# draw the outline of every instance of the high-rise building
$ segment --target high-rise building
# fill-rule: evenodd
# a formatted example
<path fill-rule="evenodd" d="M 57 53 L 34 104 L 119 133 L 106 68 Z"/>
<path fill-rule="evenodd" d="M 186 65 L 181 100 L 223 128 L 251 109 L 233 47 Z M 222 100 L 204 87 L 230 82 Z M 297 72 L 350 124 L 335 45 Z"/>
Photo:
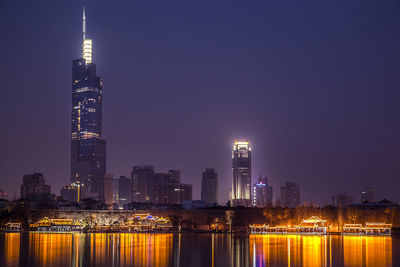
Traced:
<path fill-rule="evenodd" d="M 232 193 L 231 198 L 233 206 L 251 206 L 251 148 L 248 141 L 240 141 L 236 140 L 233 147 L 232 156 L 232 169 L 233 173 L 232 188 Z"/>
<path fill-rule="evenodd" d="M 114 178 L 113 181 L 113 203 L 117 204 L 118 206 L 119 204 L 119 178 Z M 129 191 L 130 193 L 130 185 L 128 189 Z"/>
<path fill-rule="evenodd" d="M 361 201 L 362 203 L 367 202 L 372 203 L 377 201 L 377 193 L 375 189 L 371 187 L 366 187 L 361 190 Z"/>
<path fill-rule="evenodd" d="M 113 176 L 110 174 L 105 174 L 103 175 L 95 175 L 91 177 L 90 184 L 91 191 L 89 193 L 91 198 L 95 198 L 99 201 L 103 202 L 110 207 L 113 203 Z"/>
<path fill-rule="evenodd" d="M 272 187 L 268 185 L 268 180 L 267 178 L 259 177 L 256 184 L 253 185 L 253 206 L 262 208 L 265 207 L 272 207 L 273 205 L 273 192 Z"/>
<path fill-rule="evenodd" d="M 72 109 L 71 132 L 71 174 L 70 179 L 71 183 L 80 183 L 83 187 L 83 192 L 95 192 L 91 185 L 91 179 L 102 177 L 107 179 L 106 174 L 106 141 L 101 138 L 102 132 L 102 102 L 103 84 L 102 77 L 96 75 L 96 68 L 92 56 L 93 51 L 92 47 L 93 43 L 91 39 L 86 38 L 86 22 L 85 11 L 83 11 L 83 35 L 82 58 L 73 60 L 72 65 Z"/>
<path fill-rule="evenodd" d="M 332 205 L 338 207 L 342 208 L 346 208 L 348 206 L 353 204 L 354 202 L 354 197 L 352 196 L 350 196 L 345 193 L 339 193 L 339 194 L 332 196 Z"/>
<path fill-rule="evenodd" d="M 170 204 L 174 204 L 179 205 L 183 203 L 183 201 L 192 201 L 192 185 L 188 184 L 174 183 L 168 183 L 164 184 L 154 184 L 154 198 L 152 202 L 155 204 L 161 204 L 161 205 L 165 204 L 169 205 Z"/>
<path fill-rule="evenodd" d="M 300 204 L 300 187 L 298 184 L 291 182 L 286 182 L 284 186 L 281 187 L 281 198 L 280 205 L 283 207 L 295 208 L 299 206 Z"/>
<path fill-rule="evenodd" d="M 118 189 L 118 198 L 119 204 L 122 208 L 124 204 L 127 204 L 131 202 L 131 178 L 124 176 L 120 176 L 119 180 Z"/>
<path fill-rule="evenodd" d="M 153 189 L 154 181 L 154 166 L 149 166 L 143 165 L 141 166 L 134 166 L 131 175 L 132 180 L 131 187 L 131 197 L 133 202 L 137 202 L 141 203 L 148 202 L 152 202 Z"/>
<path fill-rule="evenodd" d="M 23 183 L 21 186 L 21 198 L 34 198 L 39 196 L 48 195 L 51 193 L 50 190 L 50 185 L 46 185 L 45 182 L 44 175 L 40 173 L 35 173 L 33 174 L 29 175 L 24 175 L 23 178 Z"/>
<path fill-rule="evenodd" d="M 151 202 L 157 204 L 176 204 L 180 205 L 184 201 L 192 200 L 192 185 L 180 183 L 180 179 L 181 175 L 180 170 L 169 170 L 168 173 L 155 173 L 153 182 L 152 187 L 152 195 Z"/>
<path fill-rule="evenodd" d="M 192 185 L 184 184 L 180 183 L 180 177 L 181 175 L 179 170 L 169 170 L 168 173 L 154 173 L 154 166 L 134 166 L 131 175 L 132 179 L 131 184 L 131 197 L 133 202 L 144 203 L 163 204 L 182 204 L 182 201 L 188 200 L 192 200 Z"/>
<path fill-rule="evenodd" d="M 154 184 L 154 197 L 152 203 L 160 205 L 168 205 L 173 204 L 180 205 L 185 201 L 192 200 L 192 184 L 170 183 L 163 184 Z"/>
<path fill-rule="evenodd" d="M 218 179 L 217 177 L 218 175 L 213 168 L 206 168 L 204 172 L 202 174 L 202 181 L 201 198 L 205 203 L 207 205 L 217 205 L 218 203 Z"/>
<path fill-rule="evenodd" d="M 180 174 L 181 176 L 180 170 L 172 170 L 172 169 L 168 171 L 169 177 L 169 183 L 180 183 Z"/>

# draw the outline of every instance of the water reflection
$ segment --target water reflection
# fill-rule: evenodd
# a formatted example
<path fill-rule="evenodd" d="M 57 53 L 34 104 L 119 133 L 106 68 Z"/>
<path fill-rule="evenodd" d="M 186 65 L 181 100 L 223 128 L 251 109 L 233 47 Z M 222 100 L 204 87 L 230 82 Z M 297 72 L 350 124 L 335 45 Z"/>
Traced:
<path fill-rule="evenodd" d="M 350 236 L 254 235 L 196 234 L 56 234 L 32 233 L 28 234 L 8 233 L 0 235 L 0 266 L 38 266 L 59 267 L 66 266 L 70 267 L 87 266 L 253 266 L 400 266 L 399 254 L 400 250 L 400 239 L 388 237 Z"/>
<path fill-rule="evenodd" d="M 390 237 L 379 237 L 379 238 L 367 236 L 348 236 L 343 239 L 344 257 L 344 264 L 347 266 L 392 266 L 392 241 Z"/>
<path fill-rule="evenodd" d="M 253 266 L 354 266 L 398 266 L 400 263 L 398 257 L 394 262 L 392 259 L 393 252 L 399 253 L 399 239 L 389 237 L 355 236 L 321 236 L 291 235 L 287 236 L 283 235 L 250 235 L 250 253 L 253 257 Z"/>
<path fill-rule="evenodd" d="M 20 234 L 18 233 L 10 233 L 5 236 L 5 242 L 4 240 L 5 245 L 4 249 L 5 255 L 5 265 L 8 266 L 13 266 L 18 265 L 20 248 L 19 246 L 20 242 Z"/>

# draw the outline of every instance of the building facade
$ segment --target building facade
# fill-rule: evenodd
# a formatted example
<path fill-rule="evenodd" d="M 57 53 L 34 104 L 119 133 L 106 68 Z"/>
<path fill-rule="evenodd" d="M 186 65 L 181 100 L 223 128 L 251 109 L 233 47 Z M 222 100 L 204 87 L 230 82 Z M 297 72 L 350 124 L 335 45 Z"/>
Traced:
<path fill-rule="evenodd" d="M 268 180 L 267 178 L 259 177 L 256 184 L 253 185 L 253 206 L 262 208 L 265 207 L 272 207 L 273 205 L 273 192 L 272 187 L 268 185 Z"/>
<path fill-rule="evenodd" d="M 232 167 L 233 177 L 232 184 L 231 201 L 233 206 L 251 206 L 251 149 L 250 145 L 248 141 L 240 141 L 236 140 L 233 147 L 232 156 Z"/>
<path fill-rule="evenodd" d="M 332 196 L 332 205 L 336 207 L 343 208 L 345 208 L 350 205 L 354 204 L 354 197 L 352 196 L 350 196 L 345 193 L 339 193 L 339 194 Z"/>
<path fill-rule="evenodd" d="M 8 199 L 8 195 L 7 192 L 6 192 L 2 189 L 0 189 L 0 200 L 3 199 L 3 200 L 7 200 Z"/>
<path fill-rule="evenodd" d="M 35 173 L 33 174 L 28 174 L 23 176 L 23 183 L 21 186 L 21 198 L 32 198 L 45 195 L 50 195 L 51 191 L 50 185 L 46 185 L 44 177 L 44 175 L 40 173 Z"/>
<path fill-rule="evenodd" d="M 118 202 L 121 208 L 124 205 L 129 203 L 132 201 L 131 198 L 131 183 L 132 179 L 128 177 L 124 176 L 120 176 L 120 177 L 118 181 Z"/>
<path fill-rule="evenodd" d="M 102 77 L 96 75 L 96 66 L 92 57 L 92 40 L 86 37 L 86 18 L 84 11 L 83 16 L 83 35 L 82 58 L 73 60 L 72 65 L 72 106 L 71 129 L 71 166 L 70 183 L 80 183 L 84 192 L 94 192 L 94 188 L 91 188 L 93 184 L 91 181 L 94 177 L 101 177 L 106 178 L 106 141 L 101 138 L 102 134 L 102 104 L 103 84 Z"/>
<path fill-rule="evenodd" d="M 180 183 L 181 178 L 181 174 L 179 170 L 170 170 L 166 173 L 155 173 L 153 182 L 152 187 L 152 193 L 151 202 L 155 204 L 162 205 L 181 205 L 185 201 L 192 200 L 192 185 Z"/>
<path fill-rule="evenodd" d="M 79 202 L 82 196 L 82 190 L 81 185 L 78 181 L 77 183 L 72 183 L 69 185 L 64 186 L 61 190 L 61 196 L 62 196 L 64 200 L 71 202 Z"/>
<path fill-rule="evenodd" d="M 299 206 L 300 204 L 300 186 L 297 184 L 293 182 L 286 182 L 284 186 L 281 187 L 281 201 L 280 203 L 282 207 L 295 208 Z"/>
<path fill-rule="evenodd" d="M 154 184 L 154 167 L 147 165 L 141 165 L 139 166 L 134 166 L 131 175 L 132 182 L 131 187 L 131 198 L 133 202 L 143 203 L 152 201 L 153 190 Z"/>
<path fill-rule="evenodd" d="M 90 183 L 91 185 L 90 198 L 93 198 L 101 202 L 102 202 L 108 206 L 111 206 L 113 203 L 113 176 L 110 174 L 106 174 L 102 175 L 98 175 L 92 176 Z"/>
<path fill-rule="evenodd" d="M 361 201 L 362 203 L 367 202 L 372 203 L 377 201 L 377 193 L 375 189 L 370 187 L 366 187 L 361 190 Z"/>
<path fill-rule="evenodd" d="M 202 174 L 202 183 L 201 196 L 201 200 L 205 202 L 206 205 L 218 205 L 218 175 L 213 168 L 206 168 L 204 172 Z"/>
<path fill-rule="evenodd" d="M 139 166 L 134 166 L 131 175 L 132 179 L 131 186 L 131 196 L 132 202 L 140 203 L 167 204 L 182 204 L 182 201 L 192 199 L 192 185 L 184 184 L 180 183 L 181 174 L 179 170 L 170 170 L 166 173 L 154 173 L 154 166 L 144 165 Z"/>
<path fill-rule="evenodd" d="M 159 205 L 181 205 L 185 201 L 192 201 L 192 185 L 188 184 L 174 183 L 167 183 L 165 184 L 156 184 L 154 188 L 155 196 L 152 203 Z"/>

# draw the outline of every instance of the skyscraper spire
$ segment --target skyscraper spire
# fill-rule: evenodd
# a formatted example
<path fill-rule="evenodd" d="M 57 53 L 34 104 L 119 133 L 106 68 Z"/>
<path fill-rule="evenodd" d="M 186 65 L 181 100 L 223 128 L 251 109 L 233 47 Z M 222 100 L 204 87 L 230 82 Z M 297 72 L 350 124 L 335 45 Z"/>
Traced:
<path fill-rule="evenodd" d="M 86 38 L 86 20 L 85 11 L 85 7 L 83 7 L 83 42 Z"/>
<path fill-rule="evenodd" d="M 85 63 L 88 64 L 92 63 L 92 55 L 93 51 L 92 50 L 92 40 L 86 38 L 86 22 L 85 7 L 83 7 L 83 36 L 82 53 L 82 57 L 85 59 Z"/>

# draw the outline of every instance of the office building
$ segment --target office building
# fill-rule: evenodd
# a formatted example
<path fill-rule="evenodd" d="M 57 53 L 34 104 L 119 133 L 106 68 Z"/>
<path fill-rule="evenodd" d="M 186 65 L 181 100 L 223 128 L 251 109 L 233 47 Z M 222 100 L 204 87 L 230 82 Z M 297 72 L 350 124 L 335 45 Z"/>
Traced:
<path fill-rule="evenodd" d="M 332 196 L 332 205 L 336 207 L 342 208 L 346 208 L 348 206 L 353 204 L 354 202 L 354 197 L 352 196 L 350 196 L 345 193 L 339 193 L 339 194 Z"/>
<path fill-rule="evenodd" d="M 143 203 L 149 203 L 166 205 L 171 204 L 182 204 L 182 201 L 188 200 L 192 200 L 192 185 L 184 184 L 180 183 L 181 178 L 181 174 L 179 170 L 170 170 L 166 173 L 154 173 L 154 166 L 142 165 L 140 166 L 134 166 L 131 175 L 132 179 L 131 184 L 131 192 L 132 202 Z"/>
<path fill-rule="evenodd" d="M 50 185 L 46 185 L 44 177 L 44 175 L 40 173 L 35 173 L 30 175 L 28 174 L 23 176 L 23 183 L 21 186 L 21 198 L 34 198 L 40 196 L 48 195 L 51 193 L 50 190 Z"/>
<path fill-rule="evenodd" d="M 180 177 L 181 179 L 180 175 L 181 176 L 180 170 L 172 170 L 172 169 L 168 171 L 169 179 L 168 183 L 180 183 Z"/>
<path fill-rule="evenodd" d="M 284 186 L 281 187 L 281 198 L 280 205 L 283 207 L 295 208 L 299 206 L 300 204 L 300 187 L 298 184 L 291 182 L 286 182 Z"/>
<path fill-rule="evenodd" d="M 377 193 L 375 189 L 371 187 L 366 187 L 361 190 L 361 201 L 362 203 L 367 202 L 372 203 L 377 201 Z"/>
<path fill-rule="evenodd" d="M 248 141 L 240 141 L 236 140 L 233 147 L 232 156 L 232 169 L 233 173 L 232 188 L 232 206 L 251 206 L 251 148 Z"/>
<path fill-rule="evenodd" d="M 119 178 L 114 178 L 113 181 L 113 203 L 116 203 L 114 204 L 119 205 Z M 128 189 L 129 191 L 130 193 L 130 185 Z"/>
<path fill-rule="evenodd" d="M 206 168 L 204 172 L 202 174 L 202 183 L 201 196 L 201 200 L 205 202 L 206 205 L 218 205 L 218 175 L 213 168 Z"/>
<path fill-rule="evenodd" d="M 192 200 L 192 185 L 180 183 L 181 174 L 179 170 L 169 170 L 168 173 L 155 173 L 152 188 L 152 197 L 151 202 L 157 204 L 173 204 L 180 205 L 183 201 L 187 201 Z"/>
<path fill-rule="evenodd" d="M 92 40 L 86 37 L 86 19 L 84 10 L 83 15 L 83 35 L 82 58 L 73 60 L 72 65 L 72 107 L 71 130 L 71 170 L 70 183 L 81 183 L 84 193 L 95 193 L 93 188 L 90 188 L 91 180 L 95 177 L 106 177 L 106 141 L 101 138 L 102 134 L 102 104 L 103 84 L 102 77 L 96 75 L 96 66 L 93 60 Z M 88 197 L 94 194 L 87 194 Z"/>
<path fill-rule="evenodd" d="M 0 189 L 0 201 L 2 199 L 3 200 L 7 200 L 8 199 L 8 195 L 7 192 L 6 192 L 2 189 Z"/>
<path fill-rule="evenodd" d="M 124 207 L 122 206 L 129 203 L 132 201 L 131 198 L 131 183 L 132 179 L 128 177 L 124 176 L 120 176 L 119 180 L 118 181 L 118 202 L 120 207 Z"/>
<path fill-rule="evenodd" d="M 170 205 L 172 204 L 179 205 L 183 203 L 183 201 L 192 201 L 192 185 L 188 184 L 174 183 L 168 183 L 166 184 L 156 184 L 154 187 L 154 197 L 152 203 L 160 205 Z"/>
<path fill-rule="evenodd" d="M 134 166 L 131 175 L 132 180 L 131 181 L 131 193 L 132 201 L 142 203 L 147 202 L 151 202 L 152 200 L 154 180 L 154 167 L 146 165 L 142 165 L 138 166 Z"/>
<path fill-rule="evenodd" d="M 66 201 L 73 202 L 80 202 L 80 200 L 82 196 L 82 188 L 80 183 L 78 182 L 74 183 L 71 183 L 71 185 L 67 185 L 62 188 L 61 190 L 61 194 L 62 198 Z"/>
<path fill-rule="evenodd" d="M 113 176 L 110 174 L 106 174 L 104 175 L 100 175 L 92 176 L 90 182 L 90 187 L 89 198 L 93 198 L 101 202 L 105 202 L 103 203 L 110 207 L 113 203 Z"/>
<path fill-rule="evenodd" d="M 273 205 L 273 192 L 272 187 L 268 185 L 268 180 L 267 178 L 259 177 L 256 184 L 253 185 L 253 206 L 261 208 L 266 207 L 272 207 Z"/>

